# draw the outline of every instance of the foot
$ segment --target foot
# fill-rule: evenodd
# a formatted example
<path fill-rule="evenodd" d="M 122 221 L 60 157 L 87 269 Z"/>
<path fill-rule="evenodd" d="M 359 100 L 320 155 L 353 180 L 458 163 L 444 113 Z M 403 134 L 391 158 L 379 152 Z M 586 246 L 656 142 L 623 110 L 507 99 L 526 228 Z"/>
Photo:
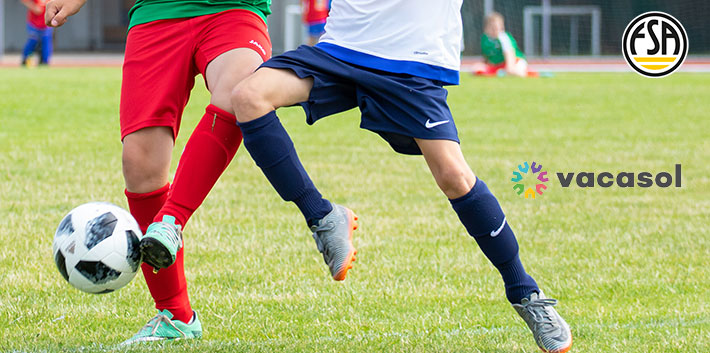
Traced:
<path fill-rule="evenodd" d="M 520 304 L 513 304 L 514 308 L 527 324 L 534 336 L 536 342 L 542 351 L 556 353 L 563 353 L 568 351 L 572 344 L 572 336 L 569 326 L 553 307 L 558 301 L 554 299 L 546 298 L 542 292 L 531 294 L 529 298 L 524 298 Z"/>
<path fill-rule="evenodd" d="M 163 340 L 174 340 L 200 338 L 202 335 L 202 327 L 196 312 L 193 311 L 193 316 L 189 323 L 185 323 L 179 320 L 172 320 L 173 315 L 167 310 L 162 310 L 145 325 L 141 330 L 128 340 L 124 341 L 121 345 L 128 345 L 143 342 L 149 342 Z"/>
<path fill-rule="evenodd" d="M 323 255 L 325 262 L 329 267 L 332 276 L 334 280 L 340 281 L 344 280 L 347 274 L 348 270 L 352 268 L 352 262 L 356 260 L 355 255 L 357 252 L 352 243 L 352 232 L 358 228 L 357 217 L 350 209 L 332 203 L 333 210 L 318 222 L 311 227 L 318 249 Z"/>
<path fill-rule="evenodd" d="M 143 257 L 143 261 L 153 267 L 156 271 L 160 269 L 168 267 L 174 263 L 179 249 L 183 247 L 181 227 L 182 226 L 175 224 L 175 217 L 165 215 L 161 222 L 155 222 L 150 225 L 140 242 L 140 250 Z"/>

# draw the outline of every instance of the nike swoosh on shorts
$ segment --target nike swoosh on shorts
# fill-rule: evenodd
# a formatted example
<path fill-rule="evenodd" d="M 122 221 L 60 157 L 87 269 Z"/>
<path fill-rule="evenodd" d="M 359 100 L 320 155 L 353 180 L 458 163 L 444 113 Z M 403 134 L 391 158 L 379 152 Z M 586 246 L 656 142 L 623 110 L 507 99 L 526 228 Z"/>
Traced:
<path fill-rule="evenodd" d="M 447 120 L 435 122 L 431 122 L 430 119 L 428 119 L 425 124 L 425 128 L 430 129 L 437 126 L 448 123 L 451 120 Z"/>

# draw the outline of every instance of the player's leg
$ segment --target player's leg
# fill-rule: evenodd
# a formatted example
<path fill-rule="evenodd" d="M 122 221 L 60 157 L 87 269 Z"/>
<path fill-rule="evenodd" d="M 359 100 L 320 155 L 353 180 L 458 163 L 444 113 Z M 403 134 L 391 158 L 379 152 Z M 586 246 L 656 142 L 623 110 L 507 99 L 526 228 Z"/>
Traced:
<path fill-rule="evenodd" d="M 144 233 L 168 197 L 169 189 L 168 183 L 171 154 L 178 130 L 181 115 L 194 82 L 195 73 L 192 67 L 190 38 L 183 33 L 188 33 L 188 28 L 182 28 L 179 20 L 167 20 L 147 23 L 133 27 L 128 35 L 123 70 L 120 110 L 121 132 L 123 143 L 123 170 L 126 183 L 126 194 L 130 210 Z M 180 250 L 174 265 L 155 274 L 149 265 L 142 264 L 143 274 L 156 307 L 161 313 L 150 322 L 162 328 L 155 332 L 145 328 L 126 342 L 131 343 L 146 340 L 153 340 L 179 337 L 186 338 L 198 336 L 201 330 L 189 303 L 183 261 L 183 250 Z"/>
<path fill-rule="evenodd" d="M 292 141 L 276 115 L 276 108 L 293 105 L 308 100 L 309 93 L 313 85 L 313 79 L 309 78 L 301 79 L 291 70 L 267 68 L 259 70 L 236 87 L 232 97 L 232 103 L 235 109 L 238 121 L 244 137 L 244 144 L 254 160 L 283 199 L 294 202 L 303 214 L 310 228 L 332 210 L 329 202 L 325 200 L 315 187 L 298 158 Z"/>
<path fill-rule="evenodd" d="M 172 127 L 160 126 L 145 126 L 134 132 L 128 133 L 123 139 L 123 156 L 122 161 L 124 178 L 126 185 L 126 193 L 131 211 L 145 235 L 155 216 L 163 206 L 169 195 L 169 174 L 172 151 L 174 144 L 174 135 Z M 155 273 L 146 274 L 149 270 L 146 263 L 143 263 L 144 273 L 149 283 L 154 277 Z M 122 96 L 123 101 L 129 100 L 130 94 L 126 93 Z M 180 316 L 181 311 L 173 306 L 172 309 Z M 184 314 L 191 316 L 191 310 Z"/>
<path fill-rule="evenodd" d="M 123 167 L 126 184 L 126 194 L 130 210 L 144 233 L 168 197 L 169 186 L 168 181 L 171 153 L 173 146 L 173 130 L 168 127 L 146 127 L 125 136 L 123 146 Z M 184 250 L 177 251 L 175 264 L 155 274 L 153 267 L 145 263 L 141 266 L 148 288 L 157 308 L 164 316 L 181 322 L 173 325 L 189 324 L 195 317 L 189 301 L 184 270 Z M 126 342 L 132 343 L 137 341 L 180 337 L 179 332 L 175 330 L 161 330 L 161 334 L 168 335 L 167 337 L 156 337 L 149 331 L 142 330 Z M 184 338 L 194 337 L 195 333 L 189 332 L 189 336 Z"/>
<path fill-rule="evenodd" d="M 458 143 L 450 140 L 429 140 L 415 139 L 439 187 L 449 199 L 453 208 L 470 235 L 474 238 L 483 252 L 500 273 L 504 281 L 507 298 L 529 325 L 539 346 L 545 351 L 564 352 L 571 346 L 571 336 L 569 328 L 553 307 L 556 302 L 551 299 L 545 299 L 533 278 L 525 270 L 520 260 L 518 243 L 495 196 L 491 193 L 485 183 L 474 175 L 464 158 Z"/>
<path fill-rule="evenodd" d="M 28 38 L 23 49 L 21 63 L 21 65 L 26 66 L 30 56 L 34 51 L 37 46 L 38 42 L 40 38 L 40 31 L 28 23 L 27 26 Z"/>
<path fill-rule="evenodd" d="M 525 271 L 518 257 L 518 245 L 513 233 L 507 223 L 502 210 L 496 199 L 483 182 L 475 176 L 465 161 L 458 142 L 447 140 L 428 140 L 416 139 L 417 143 L 439 187 L 451 202 L 454 209 L 471 236 L 476 240 L 486 256 L 502 274 L 506 288 L 506 295 L 511 303 L 519 303 L 521 299 L 539 290 L 536 283 Z"/>
<path fill-rule="evenodd" d="M 123 137 L 122 166 L 127 191 L 142 194 L 151 192 L 166 186 L 168 182 L 171 153 L 174 144 L 172 128 L 163 126 L 142 128 Z M 140 226 L 146 222 L 139 222 Z"/>
<path fill-rule="evenodd" d="M 528 73 L 528 67 L 526 59 L 516 58 L 518 57 L 512 59 L 513 63 L 506 66 L 506 72 L 511 75 L 519 77 L 527 77 Z"/>
<path fill-rule="evenodd" d="M 232 100 L 243 135 L 245 146 L 254 160 L 279 194 L 284 200 L 294 202 L 303 214 L 312 231 L 318 247 L 330 269 L 332 277 L 336 280 L 343 280 L 355 259 L 356 250 L 352 245 L 352 232 L 357 227 L 355 215 L 348 209 L 325 200 L 316 188 L 301 163 L 291 140 L 276 114 L 275 109 L 282 107 L 312 100 L 315 104 L 303 103 L 309 118 L 325 116 L 337 111 L 348 109 L 354 106 L 354 91 L 350 92 L 350 88 L 340 87 L 336 82 L 326 83 L 328 79 L 321 76 L 317 81 L 323 84 L 314 88 L 314 77 L 320 74 L 303 67 L 293 69 L 301 71 L 298 76 L 294 70 L 265 67 L 261 69 L 240 84 L 233 93 Z M 267 65 L 287 64 L 293 59 L 297 59 L 299 51 L 292 58 L 278 57 L 267 63 Z M 319 112 L 314 112 L 314 105 L 323 105 Z M 324 92 L 323 97 L 318 94 L 322 88 Z"/>
<path fill-rule="evenodd" d="M 183 227 L 197 208 L 201 205 L 205 198 L 234 156 L 242 140 L 241 131 L 237 125 L 230 99 L 230 93 L 237 83 L 252 73 L 264 60 L 251 49 L 240 48 L 232 50 L 219 56 L 207 66 L 206 78 L 212 94 L 211 103 L 187 142 L 179 163 L 173 183 L 171 196 L 154 221 L 160 221 L 165 214 L 175 217 L 177 224 Z"/>
<path fill-rule="evenodd" d="M 238 83 L 256 70 L 260 64 L 270 56 L 271 48 L 266 26 L 262 19 L 251 11 L 241 10 L 230 10 L 211 15 L 197 17 L 190 20 L 198 35 L 196 51 L 194 55 L 195 66 L 204 77 L 211 94 L 211 103 L 187 143 L 180 159 L 169 197 L 141 242 L 144 261 L 157 268 L 163 268 L 171 265 L 180 246 L 181 230 L 194 212 L 202 203 L 235 154 L 243 138 L 234 115 L 230 99 L 231 91 Z"/>
<path fill-rule="evenodd" d="M 141 242 L 141 249 L 145 262 L 157 269 L 165 268 L 173 264 L 181 246 L 182 230 L 191 216 L 202 203 L 235 155 L 242 141 L 242 135 L 231 107 L 230 94 L 233 88 L 256 69 L 263 62 L 263 58 L 253 50 L 245 48 L 237 48 L 221 54 L 207 65 L 205 76 L 211 95 L 211 103 L 189 139 L 182 153 L 168 199 L 153 219 L 154 223 L 150 227 Z"/>
<path fill-rule="evenodd" d="M 41 31 L 41 57 L 40 64 L 48 65 L 53 51 L 53 43 L 52 39 L 53 33 L 53 27 L 47 27 Z"/>
<path fill-rule="evenodd" d="M 520 57 L 516 63 L 516 69 L 520 72 L 521 72 L 523 77 L 539 77 L 540 73 L 536 71 L 530 69 L 529 65 L 526 59 L 521 58 Z"/>
<path fill-rule="evenodd" d="M 275 69 L 266 67 L 260 69 L 236 86 L 231 96 L 231 101 L 236 113 L 239 124 L 243 124 L 260 118 L 281 107 L 293 105 L 307 100 L 313 84 L 313 78 L 301 78 L 289 69 Z"/>
<path fill-rule="evenodd" d="M 542 335 L 547 344 L 556 341 L 559 337 L 544 327 L 554 315 L 557 332 L 569 332 L 563 320 L 555 313 L 550 300 L 543 300 L 537 296 L 542 296 L 534 280 L 525 272 L 518 254 L 518 244 L 498 202 L 482 180 L 477 179 L 465 161 L 458 142 L 458 135 L 452 115 L 446 101 L 448 92 L 436 82 L 428 79 L 361 70 L 356 73 L 349 73 L 358 79 L 358 95 L 361 99 L 362 127 L 378 132 L 397 152 L 408 154 L 423 154 L 439 187 L 450 200 L 462 223 L 487 257 L 498 270 L 503 278 L 507 297 L 517 310 L 522 306 L 527 313 L 542 314 L 542 320 L 537 328 L 532 330 L 539 345 Z"/>

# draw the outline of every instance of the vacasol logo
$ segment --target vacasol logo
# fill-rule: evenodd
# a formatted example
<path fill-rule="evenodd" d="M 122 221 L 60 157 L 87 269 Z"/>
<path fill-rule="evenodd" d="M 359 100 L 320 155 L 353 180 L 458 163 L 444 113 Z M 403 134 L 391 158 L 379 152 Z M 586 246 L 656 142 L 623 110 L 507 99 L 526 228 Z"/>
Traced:
<path fill-rule="evenodd" d="M 688 40 L 685 30 L 679 21 L 669 14 L 662 12 L 648 12 L 638 16 L 629 23 L 624 32 L 622 42 L 622 51 L 626 61 L 637 73 L 649 77 L 662 77 L 670 74 L 680 67 L 686 57 L 688 50 Z"/>
<path fill-rule="evenodd" d="M 644 188 L 656 187 L 663 188 L 674 187 L 678 188 L 682 187 L 682 164 L 676 164 L 673 172 L 664 171 L 655 173 L 645 171 L 637 172 L 627 171 L 615 172 L 555 172 L 556 176 L 560 186 L 564 188 L 592 188 L 596 187 L 607 188 L 613 187 L 624 188 L 633 188 L 637 187 Z M 526 161 L 515 169 L 511 180 L 514 184 L 513 191 L 527 199 L 535 199 L 537 195 L 542 195 L 547 188 L 548 177 L 547 172 L 542 170 L 542 165 L 534 162 L 530 165 Z"/>
<path fill-rule="evenodd" d="M 602 172 L 598 173 L 590 172 L 582 172 L 576 173 L 572 172 L 564 173 L 556 173 L 561 186 L 566 188 L 571 186 L 573 181 L 579 188 L 597 187 L 607 188 L 615 185 L 621 188 L 637 187 L 646 188 L 654 186 L 665 188 L 669 187 L 673 185 L 679 189 L 682 185 L 682 169 L 681 164 L 676 164 L 674 173 L 666 172 L 660 172 L 656 174 L 649 172 L 620 172 L 615 174 L 610 172 Z"/>

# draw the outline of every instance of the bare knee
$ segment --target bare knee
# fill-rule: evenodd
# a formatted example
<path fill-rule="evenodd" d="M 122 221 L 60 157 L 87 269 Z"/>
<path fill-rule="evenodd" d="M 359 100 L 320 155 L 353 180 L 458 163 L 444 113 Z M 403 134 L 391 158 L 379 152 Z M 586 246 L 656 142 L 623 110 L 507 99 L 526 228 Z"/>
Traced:
<path fill-rule="evenodd" d="M 263 61 L 262 57 L 253 50 L 246 48 L 238 48 L 223 53 L 217 57 L 208 64 L 205 72 L 205 76 L 211 95 L 210 103 L 228 112 L 234 113 L 231 101 L 231 93 L 237 84 L 251 75 L 259 66 Z"/>
<path fill-rule="evenodd" d="M 240 82 L 246 79 L 253 70 L 253 68 L 248 67 L 249 70 L 236 70 L 236 73 L 232 72 L 232 77 L 220 79 L 213 79 L 213 87 L 210 88 L 211 94 L 210 103 L 230 113 L 235 113 L 232 101 L 232 96 Z"/>
<path fill-rule="evenodd" d="M 230 86 L 223 84 L 211 90 L 210 104 L 211 104 L 227 112 L 234 114 L 234 110 L 232 106 L 231 99 L 231 92 L 234 86 Z"/>
<path fill-rule="evenodd" d="M 268 100 L 267 96 L 252 79 L 248 78 L 235 87 L 231 93 L 231 103 L 238 121 L 241 122 L 247 122 L 258 118 L 278 108 Z"/>
<path fill-rule="evenodd" d="M 416 141 L 419 146 L 432 173 L 439 187 L 446 196 L 450 199 L 458 198 L 467 194 L 471 189 L 475 182 L 475 176 L 466 162 L 458 143 L 450 140 L 429 140 L 417 139 Z"/>
<path fill-rule="evenodd" d="M 439 187 L 446 196 L 450 199 L 454 199 L 463 196 L 469 192 L 473 186 L 476 178 L 469 168 L 465 168 L 461 166 L 446 166 L 434 171 L 434 176 Z"/>
<path fill-rule="evenodd" d="M 157 127 L 144 129 L 129 135 L 124 138 L 122 161 L 124 178 L 126 183 L 126 187 L 130 192 L 143 193 L 150 192 L 158 189 L 164 186 L 168 181 L 172 147 L 173 146 L 172 133 L 169 128 L 163 127 Z"/>

